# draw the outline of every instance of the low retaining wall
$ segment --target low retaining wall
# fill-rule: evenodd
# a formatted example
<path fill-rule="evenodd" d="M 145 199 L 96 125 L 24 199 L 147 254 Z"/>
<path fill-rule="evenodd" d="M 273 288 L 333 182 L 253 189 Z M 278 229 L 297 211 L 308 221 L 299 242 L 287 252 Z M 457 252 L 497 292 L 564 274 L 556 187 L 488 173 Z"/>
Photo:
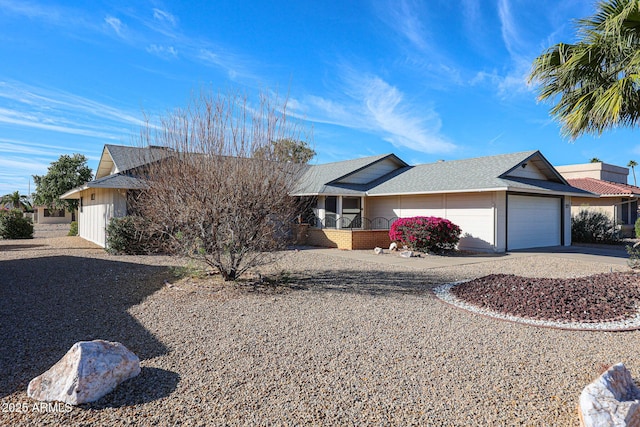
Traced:
<path fill-rule="evenodd" d="M 328 247 L 351 250 L 362 249 L 372 249 L 376 247 L 388 248 L 391 243 L 388 230 L 360 230 L 328 229 L 308 228 L 306 232 L 306 241 L 298 243 L 314 246 Z"/>

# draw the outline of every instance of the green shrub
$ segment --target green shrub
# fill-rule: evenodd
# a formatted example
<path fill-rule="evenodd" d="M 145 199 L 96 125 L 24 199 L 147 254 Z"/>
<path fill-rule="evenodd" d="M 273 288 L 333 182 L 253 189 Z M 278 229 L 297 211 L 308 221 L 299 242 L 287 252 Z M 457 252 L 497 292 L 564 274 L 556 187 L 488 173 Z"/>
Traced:
<path fill-rule="evenodd" d="M 149 233 L 148 221 L 142 217 L 136 216 L 126 216 L 119 218 L 112 218 L 109 223 L 106 230 L 106 249 L 109 253 L 116 254 L 125 254 L 130 255 L 156 253 L 163 250 L 163 241 L 158 235 Z"/>
<path fill-rule="evenodd" d="M 640 241 L 632 246 L 628 245 L 625 247 L 628 254 L 629 254 L 629 258 L 627 262 L 630 268 L 635 269 L 640 269 Z"/>
<path fill-rule="evenodd" d="M 616 225 L 612 219 L 602 212 L 589 210 L 582 210 L 577 214 L 572 216 L 571 233 L 573 242 L 582 243 L 603 243 L 612 242 L 618 240 L 618 233 Z"/>
<path fill-rule="evenodd" d="M 406 246 L 414 250 L 429 252 L 434 252 L 454 249 L 459 241 L 461 231 L 460 227 L 446 219 L 437 217 L 419 217 L 401 218 L 393 222 L 389 232 L 389 236 L 392 241 L 397 241 Z"/>
<path fill-rule="evenodd" d="M 640 238 L 640 218 L 638 218 L 635 223 L 635 236 L 636 238 Z"/>
<path fill-rule="evenodd" d="M 77 221 L 72 221 L 70 224 L 70 228 L 68 234 L 68 236 L 77 236 L 78 234 L 78 225 Z"/>
<path fill-rule="evenodd" d="M 5 239 L 29 239 L 33 238 L 34 228 L 31 219 L 23 216 L 23 212 L 17 208 L 12 210 L 0 210 L 0 238 Z"/>
<path fill-rule="evenodd" d="M 142 218 L 131 216 L 126 216 L 119 218 L 112 218 L 109 223 L 106 230 L 106 248 L 109 253 L 116 254 L 126 254 L 130 255 L 139 254 L 143 254 L 147 252 L 145 242 L 146 240 L 141 226 Z"/>

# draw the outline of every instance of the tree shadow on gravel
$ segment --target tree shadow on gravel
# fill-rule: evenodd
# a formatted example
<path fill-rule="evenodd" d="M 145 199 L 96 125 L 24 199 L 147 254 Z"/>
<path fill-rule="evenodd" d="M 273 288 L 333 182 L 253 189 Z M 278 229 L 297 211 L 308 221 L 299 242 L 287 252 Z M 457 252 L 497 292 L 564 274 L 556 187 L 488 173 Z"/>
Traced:
<path fill-rule="evenodd" d="M 100 259 L 65 256 L 48 257 L 0 261 L 0 373 L 0 398 L 19 390 L 26 390 L 29 381 L 47 370 L 63 356 L 75 342 L 101 339 L 120 342 L 142 359 L 153 358 L 167 353 L 168 348 L 126 311 L 158 290 L 172 277 L 168 267 L 147 265 Z"/>
<path fill-rule="evenodd" d="M 8 251 L 25 250 L 25 249 L 30 250 L 32 249 L 45 247 L 48 245 L 40 244 L 2 244 L 4 245 L 0 245 L 0 252 L 4 251 Z"/>
<path fill-rule="evenodd" d="M 302 273 L 298 272 L 292 273 L 286 282 L 281 285 L 294 290 L 310 290 L 324 292 L 338 292 L 384 296 L 400 294 L 425 294 L 430 297 L 433 287 L 449 280 L 454 281 L 455 279 L 448 279 L 446 275 L 421 272 L 396 272 L 373 270 L 364 271 L 352 270 L 322 270 Z"/>
<path fill-rule="evenodd" d="M 116 408 L 133 405 L 148 403 L 170 395 L 176 389 L 180 379 L 180 375 L 174 372 L 158 368 L 142 367 L 139 375 L 122 383 L 113 391 L 95 402 L 79 405 L 79 408 L 85 409 L 101 410 L 107 408 Z"/>

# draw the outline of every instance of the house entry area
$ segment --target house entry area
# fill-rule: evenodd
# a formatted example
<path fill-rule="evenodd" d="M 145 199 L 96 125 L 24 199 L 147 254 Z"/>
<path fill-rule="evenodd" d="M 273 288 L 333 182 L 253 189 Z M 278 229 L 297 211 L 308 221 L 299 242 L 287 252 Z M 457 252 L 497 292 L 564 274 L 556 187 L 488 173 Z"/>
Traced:
<path fill-rule="evenodd" d="M 361 197 L 351 197 L 327 196 L 325 199 L 324 218 L 320 218 L 324 228 L 346 229 L 359 229 L 363 228 L 362 213 L 362 201 Z"/>
<path fill-rule="evenodd" d="M 377 246 L 388 247 L 390 243 L 388 231 L 389 225 L 394 219 L 381 221 L 371 221 L 364 216 L 364 201 L 362 196 L 325 196 L 318 198 L 318 206 L 315 210 L 315 218 L 306 232 L 307 237 L 306 243 L 314 246 L 335 247 L 343 249 L 369 249 Z M 384 222 L 384 226 L 380 227 L 375 224 Z"/>

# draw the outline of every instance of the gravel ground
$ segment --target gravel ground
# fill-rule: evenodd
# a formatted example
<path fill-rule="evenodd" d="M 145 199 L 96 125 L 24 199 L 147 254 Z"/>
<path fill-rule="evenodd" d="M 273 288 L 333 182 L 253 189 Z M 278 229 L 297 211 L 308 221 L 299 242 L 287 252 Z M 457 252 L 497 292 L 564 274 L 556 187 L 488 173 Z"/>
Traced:
<path fill-rule="evenodd" d="M 167 269 L 182 262 L 161 256 L 138 257 L 112 256 L 76 237 L 64 237 L 63 227 L 38 227 L 35 240 L 0 242 L 0 425 L 343 425 L 423 425 L 578 426 L 576 407 L 581 390 L 607 366 L 622 361 L 637 377 L 640 367 L 636 352 L 640 345 L 640 332 L 586 332 L 549 329 L 486 318 L 442 303 L 430 291 L 437 284 L 501 273 L 533 277 L 575 277 L 612 271 L 626 271 L 626 267 L 561 259 L 537 254 L 515 258 L 488 258 L 487 262 L 431 269 L 423 262 L 400 266 L 356 261 L 311 250 L 288 251 L 270 273 L 286 272 L 282 286 L 222 285 L 215 278 L 177 278 Z M 97 402 L 74 408 L 39 406 L 25 395 L 28 381 L 53 365 L 77 341 L 101 338 L 121 342 L 141 357 L 142 373 Z"/>

